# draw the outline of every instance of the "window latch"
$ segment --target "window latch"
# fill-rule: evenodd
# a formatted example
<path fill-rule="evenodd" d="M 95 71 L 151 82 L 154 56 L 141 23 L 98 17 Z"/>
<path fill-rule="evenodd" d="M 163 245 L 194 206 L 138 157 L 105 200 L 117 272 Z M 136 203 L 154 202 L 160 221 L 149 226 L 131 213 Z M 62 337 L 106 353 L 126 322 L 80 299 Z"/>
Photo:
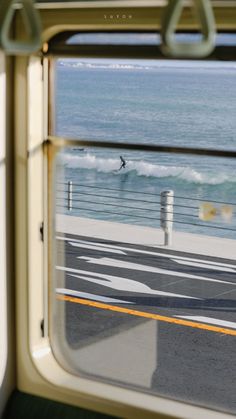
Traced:
<path fill-rule="evenodd" d="M 39 228 L 40 234 L 40 238 L 43 243 L 44 239 L 44 223 L 42 222 L 40 226 L 40 230 Z"/>

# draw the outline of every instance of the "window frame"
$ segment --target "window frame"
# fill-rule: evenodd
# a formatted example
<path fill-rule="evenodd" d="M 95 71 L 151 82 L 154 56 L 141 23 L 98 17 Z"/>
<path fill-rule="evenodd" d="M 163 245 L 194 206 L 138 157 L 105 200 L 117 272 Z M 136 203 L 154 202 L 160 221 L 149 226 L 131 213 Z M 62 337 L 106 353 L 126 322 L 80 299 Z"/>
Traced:
<path fill-rule="evenodd" d="M 50 211 L 50 192 L 48 188 L 50 180 L 50 167 L 48 163 L 52 158 L 50 147 L 45 141 L 48 136 L 48 114 L 50 106 L 48 95 L 49 87 L 49 60 L 39 54 L 31 57 L 16 57 L 15 62 L 15 158 L 16 174 L 15 178 L 16 224 L 16 266 L 17 324 L 17 364 L 18 386 L 20 390 L 120 417 L 141 418 L 163 417 L 192 418 L 199 416 L 214 418 L 227 418 L 231 415 L 173 400 L 87 379 L 73 375 L 64 370 L 56 359 L 52 351 L 48 334 L 48 313 L 50 302 L 50 292 L 48 284 L 51 261 L 50 258 L 52 222 Z M 100 6 L 103 18 L 96 23 L 94 4 L 73 5 L 72 9 L 51 5 L 46 8 L 43 4 L 38 5 L 44 26 L 43 39 L 45 44 L 53 34 L 65 29 L 82 30 L 106 29 L 111 23 L 104 22 L 104 14 L 117 7 L 115 3 L 109 2 L 111 9 L 106 9 L 109 5 L 102 2 Z M 153 27 L 155 15 L 151 17 L 152 7 L 145 9 L 147 13 L 145 23 L 141 24 L 144 10 L 140 7 L 133 7 L 138 16 L 136 23 L 126 23 L 125 29 Z M 117 28 L 124 31 L 124 22 L 112 24 Z M 43 222 L 43 242 L 41 236 Z M 127 2 L 131 8 L 133 2 Z M 161 12 L 157 6 L 156 12 Z"/>
<path fill-rule="evenodd" d="M 0 330 L 0 340 L 1 344 L 0 349 L 0 388 L 2 388 L 7 362 L 7 352 L 8 348 L 7 335 L 7 306 L 6 302 L 7 300 L 6 277 L 6 62 L 4 54 L 0 51 L 0 125 L 0 317 L 2 320 Z"/>
<path fill-rule="evenodd" d="M 14 212 L 12 203 L 14 199 L 14 182 L 13 157 L 13 138 L 12 134 L 13 112 L 8 111 L 12 108 L 12 57 L 8 57 L 0 50 L 0 314 L 1 318 L 0 333 L 0 417 L 3 412 L 7 401 L 15 385 L 14 365 L 15 365 L 14 355 L 15 341 L 14 337 L 15 329 L 15 306 L 14 281 L 14 244 L 13 240 L 14 228 Z"/>

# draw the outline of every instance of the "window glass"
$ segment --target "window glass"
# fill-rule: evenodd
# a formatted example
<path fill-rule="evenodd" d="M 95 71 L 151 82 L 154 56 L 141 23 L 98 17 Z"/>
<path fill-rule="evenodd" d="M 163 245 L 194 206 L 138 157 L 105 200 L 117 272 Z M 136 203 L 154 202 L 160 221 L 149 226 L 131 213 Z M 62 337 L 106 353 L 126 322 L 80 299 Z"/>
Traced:
<path fill-rule="evenodd" d="M 235 116 L 236 94 L 235 62 L 198 62 L 155 60 L 102 60 L 88 59 L 58 59 L 55 64 L 55 128 L 54 135 L 74 139 L 105 141 L 137 145 L 137 151 L 82 145 L 78 143 L 60 149 L 52 163 L 54 194 L 53 204 L 55 219 L 53 288 L 55 292 L 52 320 L 51 338 L 54 351 L 61 363 L 71 372 L 168 397 L 235 413 L 235 399 L 234 388 L 236 373 L 234 362 L 236 330 L 235 310 L 236 302 L 236 204 L 235 193 L 236 189 L 235 158 L 139 151 L 140 144 L 181 146 L 229 151 L 236 151 L 236 123 Z"/>
<path fill-rule="evenodd" d="M 91 33 L 86 33 L 81 32 L 81 33 L 68 36 L 66 43 L 70 45 L 75 44 L 82 44 L 84 45 L 92 43 L 93 44 L 121 44 L 126 45 L 133 44 L 131 45 L 137 44 L 141 45 L 143 44 L 152 45 L 161 44 L 161 37 L 159 33 L 136 33 L 132 34 L 122 33 L 113 33 L 109 35 L 105 32 Z M 215 45 L 234 46 L 236 42 L 236 34 L 218 33 L 216 37 Z M 198 42 L 201 38 L 201 34 L 197 32 L 195 33 L 176 33 L 176 37 L 179 42 Z M 129 19 L 129 15 L 123 15 L 123 19 Z"/>

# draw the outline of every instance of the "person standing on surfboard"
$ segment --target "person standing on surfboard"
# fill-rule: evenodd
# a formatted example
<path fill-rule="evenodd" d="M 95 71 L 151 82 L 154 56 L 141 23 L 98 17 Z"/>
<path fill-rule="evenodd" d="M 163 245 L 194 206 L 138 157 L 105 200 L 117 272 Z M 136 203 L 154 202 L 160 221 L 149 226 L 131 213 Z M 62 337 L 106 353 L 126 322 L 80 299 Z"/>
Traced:
<path fill-rule="evenodd" d="M 122 156 L 120 156 L 121 164 L 120 168 L 119 169 L 120 171 L 121 169 L 126 167 L 126 162 Z"/>

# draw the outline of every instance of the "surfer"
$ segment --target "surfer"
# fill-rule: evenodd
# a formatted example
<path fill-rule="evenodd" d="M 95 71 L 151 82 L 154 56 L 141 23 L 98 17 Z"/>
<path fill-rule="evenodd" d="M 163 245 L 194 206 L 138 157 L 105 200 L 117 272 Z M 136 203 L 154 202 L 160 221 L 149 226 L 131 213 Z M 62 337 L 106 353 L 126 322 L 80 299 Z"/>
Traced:
<path fill-rule="evenodd" d="M 122 156 L 120 156 L 121 164 L 120 168 L 119 169 L 120 171 L 121 169 L 126 167 L 126 162 Z"/>

